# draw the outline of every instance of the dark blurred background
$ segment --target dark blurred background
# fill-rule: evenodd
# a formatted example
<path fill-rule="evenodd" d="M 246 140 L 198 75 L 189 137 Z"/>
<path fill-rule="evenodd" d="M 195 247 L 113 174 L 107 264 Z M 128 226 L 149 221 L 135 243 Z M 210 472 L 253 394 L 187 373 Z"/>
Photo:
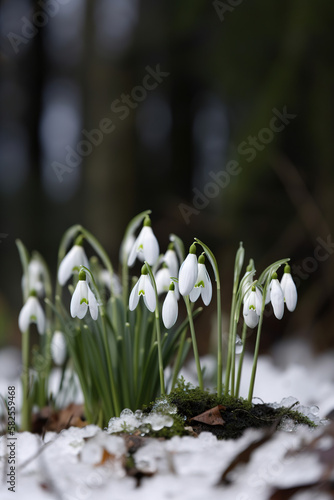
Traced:
<path fill-rule="evenodd" d="M 294 314 L 286 312 L 281 322 L 271 316 L 266 319 L 262 345 L 264 352 L 275 340 L 296 336 L 312 342 L 316 351 L 334 345 L 333 325 L 334 250 L 332 242 L 333 211 L 334 105 L 334 3 L 329 0 L 314 2 L 302 0 L 229 0 L 223 1 L 177 0 L 4 0 L 0 2 L 1 31 L 0 202 L 0 346 L 21 342 L 16 318 L 22 305 L 20 263 L 14 239 L 21 238 L 30 251 L 36 249 L 44 255 L 55 279 L 57 251 L 61 236 L 71 224 L 82 223 L 102 242 L 117 267 L 119 247 L 128 220 L 141 210 L 151 208 L 154 231 L 164 252 L 171 231 L 182 237 L 187 248 L 195 235 L 215 250 L 223 281 L 223 310 L 226 318 L 230 305 L 234 256 L 240 240 L 244 242 L 247 260 L 253 257 L 259 273 L 274 260 L 291 256 L 300 301 Z M 206 348 L 213 304 L 198 322 L 202 354 Z"/>

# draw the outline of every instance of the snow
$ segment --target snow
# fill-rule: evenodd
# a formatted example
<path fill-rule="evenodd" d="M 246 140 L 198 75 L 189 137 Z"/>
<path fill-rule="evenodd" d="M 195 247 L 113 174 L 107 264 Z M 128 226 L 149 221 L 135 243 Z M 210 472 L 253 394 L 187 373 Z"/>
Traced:
<path fill-rule="evenodd" d="M 149 499 L 188 500 L 199 500 L 205 498 L 212 500 L 267 500 L 275 487 L 286 488 L 302 484 L 312 484 L 323 477 L 326 466 L 319 458 L 320 454 L 334 449 L 334 432 L 326 433 L 327 425 L 323 424 L 314 430 L 304 426 L 288 428 L 288 422 L 284 430 L 278 431 L 251 454 L 249 462 L 239 464 L 227 474 L 228 483 L 221 482 L 222 474 L 240 452 L 263 435 L 261 430 L 249 429 L 237 440 L 220 441 L 210 433 L 204 432 L 197 437 L 174 437 L 170 440 L 147 439 L 145 444 L 134 453 L 135 466 L 145 474 L 152 475 L 143 477 L 139 488 L 135 478 L 126 476 L 124 465 L 126 458 L 126 446 L 123 438 L 113 434 L 109 425 L 109 431 L 90 425 L 81 429 L 72 427 L 59 433 L 47 432 L 44 437 L 24 432 L 15 434 L 16 472 L 16 493 L 9 491 L 6 483 L 8 446 L 11 438 L 4 435 L 0 439 L 0 478 L 6 478 L 0 482 L 0 500 L 23 500 L 31 498 L 35 500 L 88 500 L 96 498 L 100 500 L 145 500 Z M 322 419 L 334 408 L 334 353 L 329 353 L 315 358 L 303 343 L 281 344 L 272 357 L 262 355 L 259 359 L 254 395 L 266 402 L 276 403 L 287 397 L 284 402 L 288 406 L 297 399 L 307 412 Z M 6 371 L 0 367 L 0 391 L 5 395 L 9 384 L 17 387 L 17 405 L 19 401 L 19 379 L 13 381 L 17 373 Z M 328 493 L 306 489 L 292 496 L 291 500 L 329 500 Z M 248 391 L 247 381 L 251 368 L 251 357 L 246 355 L 241 386 L 241 395 L 246 396 Z M 145 424 L 143 414 L 124 411 L 121 418 L 136 425 Z M 207 357 L 202 361 L 208 364 L 208 373 L 212 373 L 211 358 Z M 183 370 L 190 380 L 192 375 L 191 371 Z M 119 425 L 114 419 L 110 427 Z M 106 452 L 110 459 L 103 462 Z M 154 419 L 159 416 L 157 407 Z"/>

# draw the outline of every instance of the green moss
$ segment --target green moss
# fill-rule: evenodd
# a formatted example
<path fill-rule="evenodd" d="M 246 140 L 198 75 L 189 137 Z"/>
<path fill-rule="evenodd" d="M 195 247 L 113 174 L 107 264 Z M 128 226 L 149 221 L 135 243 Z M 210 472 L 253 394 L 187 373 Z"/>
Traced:
<path fill-rule="evenodd" d="M 252 404 L 241 398 L 235 398 L 231 396 L 222 396 L 195 388 L 181 380 L 178 385 L 165 399 L 168 403 L 177 407 L 177 414 L 173 415 L 174 421 L 174 425 L 169 428 L 164 428 L 160 431 L 156 432 L 152 432 L 148 435 L 155 437 L 171 438 L 175 435 L 184 435 L 189 433 L 184 426 L 191 426 L 196 433 L 208 431 L 216 435 L 218 439 L 235 439 L 241 436 L 244 431 L 248 428 L 260 428 L 271 427 L 273 424 L 278 426 L 282 419 L 288 418 L 292 419 L 295 424 L 305 424 L 311 427 L 315 427 L 314 423 L 304 415 L 290 408 L 283 407 L 275 409 L 265 404 Z M 221 404 L 224 407 L 219 411 L 225 425 L 211 425 L 196 421 L 191 419 Z M 149 412 L 163 399 L 160 398 L 144 408 L 143 412 Z"/>

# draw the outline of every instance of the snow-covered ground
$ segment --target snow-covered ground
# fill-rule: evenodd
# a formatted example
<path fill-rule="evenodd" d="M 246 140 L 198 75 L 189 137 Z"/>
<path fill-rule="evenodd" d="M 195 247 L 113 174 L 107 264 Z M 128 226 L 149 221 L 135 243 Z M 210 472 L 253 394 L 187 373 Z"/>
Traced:
<path fill-rule="evenodd" d="M 319 482 L 324 486 L 323 491 L 311 487 L 297 491 L 294 495 L 276 497 L 297 500 L 327 500 L 333 497 L 326 491 L 327 479 L 333 480 L 334 456 L 334 431 L 331 424 L 323 424 L 313 431 L 301 425 L 296 429 L 278 431 L 260 446 L 256 447 L 244 463 L 238 463 L 226 476 L 227 481 L 221 481 L 223 473 L 237 456 L 252 443 L 262 438 L 265 431 L 250 429 L 238 440 L 219 441 L 211 433 L 202 433 L 197 437 L 175 437 L 168 441 L 150 440 L 134 454 L 135 465 L 144 475 L 138 488 L 135 478 L 126 476 L 124 466 L 126 446 L 122 437 L 116 436 L 91 425 L 81 429 L 72 427 L 58 434 L 49 432 L 43 437 L 27 433 L 15 434 L 15 440 L 8 436 L 0 437 L 0 500 L 21 499 L 47 500 L 51 499 L 72 500 L 87 500 L 97 498 L 101 500 L 182 499 L 197 500 L 205 498 L 230 500 L 260 500 L 269 499 L 275 488 L 286 488 Z M 324 419 L 334 408 L 334 352 L 315 358 L 305 344 L 295 342 L 283 344 L 276 348 L 272 357 L 264 356 L 259 359 L 254 395 L 267 403 L 279 402 L 284 398 L 291 396 L 298 399 L 303 406 L 311 407 L 314 415 L 319 406 L 319 418 Z M 8 385 L 16 385 L 19 402 L 18 362 L 14 367 L 10 358 L 18 353 L 0 353 L 0 394 L 6 394 Z M 8 489 L 8 458 L 12 449 L 15 453 L 15 494 Z M 241 395 L 246 397 L 248 390 L 247 382 L 251 368 L 251 358 L 245 357 Z M 191 380 L 191 368 L 183 373 Z M 210 358 L 204 358 L 203 363 L 207 363 L 210 372 Z"/>

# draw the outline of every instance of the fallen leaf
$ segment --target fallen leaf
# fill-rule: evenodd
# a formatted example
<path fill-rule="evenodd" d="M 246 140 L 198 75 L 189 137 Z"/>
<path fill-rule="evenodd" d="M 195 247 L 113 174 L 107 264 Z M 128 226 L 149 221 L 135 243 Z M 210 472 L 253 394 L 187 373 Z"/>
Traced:
<path fill-rule="evenodd" d="M 84 409 L 82 405 L 72 403 L 65 408 L 56 411 L 50 407 L 45 407 L 40 410 L 39 413 L 33 416 L 32 428 L 32 432 L 42 434 L 48 431 L 53 431 L 58 432 L 71 426 L 80 427 L 80 428 L 85 427 L 87 423 L 84 418 Z"/>
<path fill-rule="evenodd" d="M 190 421 L 194 421 L 203 423 L 209 425 L 224 425 L 225 423 L 224 419 L 221 417 L 221 413 L 219 413 L 223 410 L 226 410 L 226 407 L 222 405 L 219 405 L 202 413 L 190 419 Z"/>

